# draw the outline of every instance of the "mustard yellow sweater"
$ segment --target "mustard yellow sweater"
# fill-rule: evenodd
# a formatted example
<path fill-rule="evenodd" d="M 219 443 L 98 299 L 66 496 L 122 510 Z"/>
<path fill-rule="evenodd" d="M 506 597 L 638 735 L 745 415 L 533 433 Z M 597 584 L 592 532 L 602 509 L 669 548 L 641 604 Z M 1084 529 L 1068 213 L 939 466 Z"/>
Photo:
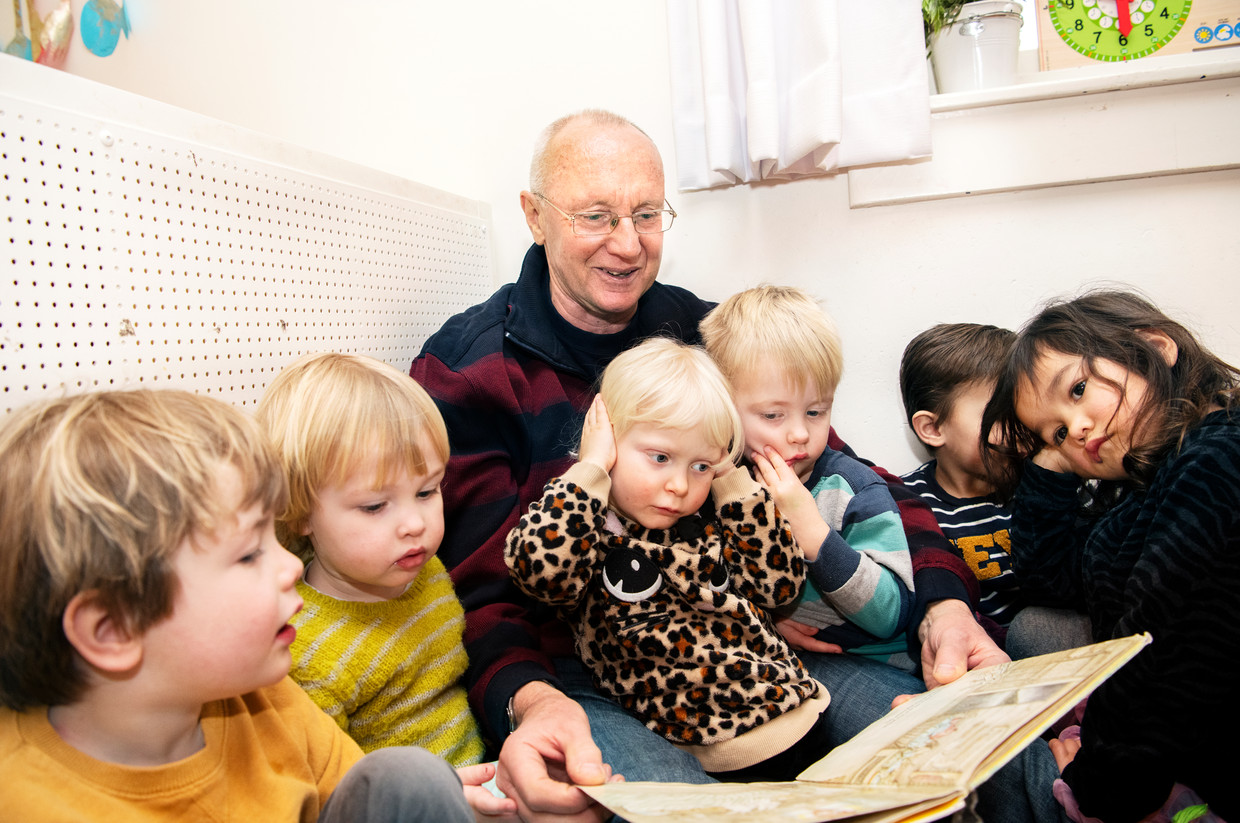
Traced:
<path fill-rule="evenodd" d="M 205 748 L 175 763 L 152 767 L 130 767 L 93 759 L 62 740 L 48 721 L 46 706 L 19 713 L 0 707 L 0 773 L 3 777 L 2 819 L 30 823 L 57 823 L 61 821 L 90 821 L 94 823 L 170 823 L 174 821 L 296 821 L 313 823 L 341 777 L 363 756 L 357 745 L 325 716 L 288 677 L 276 684 L 239 697 L 205 704 L 200 720 Z"/>
<path fill-rule="evenodd" d="M 297 586 L 306 606 L 292 621 L 297 630 L 291 674 L 317 704 L 366 751 L 388 746 L 417 744 L 459 766 L 481 762 L 484 747 L 460 681 L 468 662 L 463 644 L 464 612 L 441 560 L 432 557 L 402 597 L 380 603 L 343 601 L 320 593 L 302 581 Z"/>

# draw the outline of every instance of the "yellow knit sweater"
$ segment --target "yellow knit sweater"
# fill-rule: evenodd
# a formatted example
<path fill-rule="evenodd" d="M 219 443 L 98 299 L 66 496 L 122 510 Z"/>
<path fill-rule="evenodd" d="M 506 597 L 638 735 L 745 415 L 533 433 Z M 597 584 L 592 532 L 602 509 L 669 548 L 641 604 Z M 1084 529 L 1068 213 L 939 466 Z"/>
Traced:
<path fill-rule="evenodd" d="M 441 560 L 432 557 L 403 596 L 386 602 L 347 602 L 320 593 L 301 580 L 297 587 L 306 605 L 292 621 L 297 630 L 290 676 L 367 752 L 386 746 L 419 745 L 459 766 L 481 762 L 483 745 L 460 680 L 468 664 L 463 642 L 464 612 Z"/>
<path fill-rule="evenodd" d="M 291 680 L 285 678 L 276 684 L 238 697 L 205 704 L 200 719 L 205 748 L 183 759 L 162 766 L 132 767 L 96 760 L 67 744 L 49 723 L 46 706 L 19 714 L 0 706 L 0 773 L 3 777 L 2 819 L 27 823 L 86 821 L 93 823 L 170 823 L 174 821 L 296 821 L 312 823 L 340 779 L 363 756 L 357 745 L 336 727 Z"/>

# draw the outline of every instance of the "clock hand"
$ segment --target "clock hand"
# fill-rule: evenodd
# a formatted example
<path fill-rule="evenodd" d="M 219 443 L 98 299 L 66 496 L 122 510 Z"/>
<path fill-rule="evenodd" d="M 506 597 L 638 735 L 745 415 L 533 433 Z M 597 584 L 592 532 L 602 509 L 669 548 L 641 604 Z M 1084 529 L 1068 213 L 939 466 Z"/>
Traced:
<path fill-rule="evenodd" d="M 1117 26 L 1122 36 L 1126 38 L 1130 33 L 1133 27 L 1128 0 L 1116 0 L 1117 10 Z"/>

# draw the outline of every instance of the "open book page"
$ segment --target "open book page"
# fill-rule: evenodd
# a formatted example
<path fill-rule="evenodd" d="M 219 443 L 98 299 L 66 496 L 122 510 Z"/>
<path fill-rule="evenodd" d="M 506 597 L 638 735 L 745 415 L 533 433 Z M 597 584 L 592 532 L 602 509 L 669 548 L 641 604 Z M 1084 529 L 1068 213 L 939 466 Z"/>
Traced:
<path fill-rule="evenodd" d="M 880 719 L 798 776 L 799 780 L 845 785 L 933 786 L 968 789 L 978 784 L 1064 714 L 1150 641 L 1148 635 L 1138 635 L 971 671 L 959 680 L 918 696 Z"/>
<path fill-rule="evenodd" d="M 700 785 L 633 782 L 581 788 L 612 811 L 634 823 L 670 822 L 751 823 L 855 819 L 859 823 L 890 823 L 937 818 L 961 806 L 966 795 L 1151 641 L 1148 635 L 1138 635 L 970 672 L 959 680 L 919 696 L 881 718 L 849 742 L 838 747 L 792 782 Z"/>
<path fill-rule="evenodd" d="M 905 823 L 909 821 L 937 819 L 962 807 L 965 795 L 958 792 L 945 793 L 938 789 L 887 787 L 842 787 L 791 781 L 782 783 L 721 783 L 696 785 L 679 783 L 615 783 L 581 788 L 600 803 L 630 823 L 815 823 L 847 819 L 852 823 Z"/>

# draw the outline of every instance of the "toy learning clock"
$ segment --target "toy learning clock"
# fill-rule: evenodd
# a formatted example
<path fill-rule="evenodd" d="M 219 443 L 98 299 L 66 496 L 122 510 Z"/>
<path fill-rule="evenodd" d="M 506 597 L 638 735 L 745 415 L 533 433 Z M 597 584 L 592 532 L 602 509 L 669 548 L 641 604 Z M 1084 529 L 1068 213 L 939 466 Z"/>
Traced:
<path fill-rule="evenodd" d="M 1188 18 L 1193 0 L 1048 0 L 1047 4 L 1050 20 L 1060 38 L 1075 51 L 1094 60 L 1111 62 L 1132 60 L 1152 54 L 1168 44 L 1179 32 Z"/>

